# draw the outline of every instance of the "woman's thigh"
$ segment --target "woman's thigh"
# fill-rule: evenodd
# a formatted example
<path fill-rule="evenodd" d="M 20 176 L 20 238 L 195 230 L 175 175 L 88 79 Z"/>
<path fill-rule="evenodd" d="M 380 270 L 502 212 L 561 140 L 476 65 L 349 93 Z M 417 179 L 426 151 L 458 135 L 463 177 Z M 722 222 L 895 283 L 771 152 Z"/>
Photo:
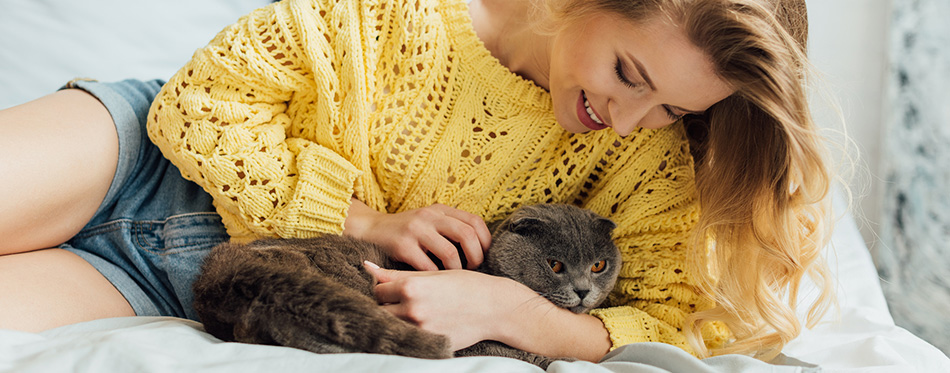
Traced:
<path fill-rule="evenodd" d="M 27 103 L 0 111 L 0 173 L 3 177 L 0 190 L 0 255 L 49 248 L 64 242 L 81 230 L 95 213 L 106 195 L 114 176 L 118 159 L 118 139 L 115 126 L 109 112 L 96 98 L 81 90 L 69 89 L 60 91 Z"/>
<path fill-rule="evenodd" d="M 133 309 L 119 291 L 95 268 L 77 255 L 61 249 L 49 249 L 17 254 L 0 256 L 0 309 L 0 329 L 10 329 L 36 332 L 72 323 L 110 317 L 134 316 Z"/>
<path fill-rule="evenodd" d="M 72 191 L 65 197 L 53 190 L 51 200 L 64 199 L 64 205 L 80 200 L 88 201 L 81 217 L 74 217 L 69 229 L 56 230 L 56 236 L 41 228 L 47 218 L 59 218 L 57 209 L 45 205 L 36 213 L 29 204 L 18 204 L 11 199 L 3 202 L 33 216 L 36 222 L 19 224 L 26 233 L 10 228 L 18 225 L 12 219 L 0 228 L 0 234 L 13 233 L 21 242 L 19 254 L 0 256 L 0 283 L 10 286 L 0 286 L 0 304 L 17 304 L 7 312 L 0 312 L 0 323 L 23 323 L 21 316 L 28 314 L 39 328 L 88 319 L 130 314 L 197 318 L 191 306 L 191 285 L 204 257 L 212 247 L 228 238 L 219 216 L 215 213 L 211 197 L 196 184 L 184 179 L 180 173 L 149 140 L 145 129 L 150 102 L 165 82 L 157 80 L 149 81 L 127 80 L 107 83 L 80 81 L 69 85 L 91 93 L 107 108 L 112 137 L 117 137 L 109 152 L 114 152 L 111 167 L 101 170 L 104 175 L 88 176 L 84 170 L 74 177 L 95 179 L 102 182 L 94 195 Z M 33 177 L 45 186 L 66 183 L 60 188 L 75 188 L 58 172 L 54 177 Z M 35 112 L 56 107 L 56 101 L 15 114 L 14 118 L 31 117 Z M 97 162 L 107 157 L 90 156 L 87 149 L 82 149 L 87 162 Z M 72 287 L 56 285 L 72 276 L 77 278 Z M 58 246 L 52 250 L 31 251 L 45 246 Z M 95 127 L 104 124 L 98 121 L 82 125 Z M 60 274 L 48 274 L 56 268 L 63 268 Z M 85 144 L 59 144 L 68 147 L 89 145 Z M 59 139 L 69 134 L 49 134 Z M 87 95 L 72 89 L 69 94 Z M 98 308 L 83 302 L 91 299 Z M 66 117 L 75 115 L 77 110 L 71 110 Z M 34 235 L 42 236 L 25 244 Z M 49 97 L 62 97 L 64 91 Z M 40 126 L 49 125 L 47 121 L 41 121 Z M 89 179 L 76 183 L 92 183 Z M 70 294 L 82 294 L 78 299 Z"/>

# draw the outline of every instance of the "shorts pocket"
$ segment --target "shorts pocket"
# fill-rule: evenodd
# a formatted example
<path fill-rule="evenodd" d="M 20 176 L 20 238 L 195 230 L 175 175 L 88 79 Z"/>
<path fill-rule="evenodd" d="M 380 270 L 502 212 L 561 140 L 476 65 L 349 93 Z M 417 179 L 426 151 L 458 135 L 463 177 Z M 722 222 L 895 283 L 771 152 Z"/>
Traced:
<path fill-rule="evenodd" d="M 165 288 L 173 292 L 186 318 L 198 320 L 192 305 L 193 299 L 192 284 L 199 273 L 205 257 L 209 254 L 213 247 L 229 239 L 219 216 L 211 211 L 206 213 L 193 213 L 171 217 L 162 222 L 136 222 L 134 239 L 142 254 L 154 268 Z"/>

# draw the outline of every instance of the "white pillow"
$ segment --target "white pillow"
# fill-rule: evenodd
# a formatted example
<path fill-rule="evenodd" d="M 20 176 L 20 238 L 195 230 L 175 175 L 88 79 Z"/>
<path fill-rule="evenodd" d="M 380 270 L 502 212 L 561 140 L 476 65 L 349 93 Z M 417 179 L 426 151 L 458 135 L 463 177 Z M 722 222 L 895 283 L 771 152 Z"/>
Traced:
<path fill-rule="evenodd" d="M 269 4 L 267 0 L 0 0 L 0 110 L 51 93 L 74 77 L 86 77 L 104 81 L 111 81 L 131 78 L 146 79 L 167 79 L 186 63 L 196 49 L 202 47 L 219 31 L 253 9 Z"/>

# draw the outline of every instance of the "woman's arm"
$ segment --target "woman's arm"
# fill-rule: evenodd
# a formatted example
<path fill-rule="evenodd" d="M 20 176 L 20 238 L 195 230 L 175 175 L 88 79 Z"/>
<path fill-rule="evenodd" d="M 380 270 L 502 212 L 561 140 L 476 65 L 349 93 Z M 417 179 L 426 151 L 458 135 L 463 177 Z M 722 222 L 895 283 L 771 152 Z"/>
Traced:
<path fill-rule="evenodd" d="M 431 331 L 448 335 L 455 347 L 464 347 L 483 339 L 494 339 L 527 351 L 554 356 L 570 356 L 596 361 L 611 349 L 625 344 L 641 342 L 661 342 L 677 346 L 694 353 L 687 341 L 684 323 L 689 314 L 714 307 L 713 302 L 698 292 L 688 267 L 688 245 L 692 229 L 699 215 L 699 204 L 696 198 L 692 163 L 681 127 L 655 131 L 644 131 L 618 152 L 622 155 L 605 175 L 598 193 L 587 201 L 585 206 L 616 221 L 615 238 L 624 260 L 619 279 L 604 308 L 592 310 L 590 315 L 574 315 L 545 301 L 525 287 L 510 280 L 488 279 L 487 275 L 446 271 L 428 274 L 376 271 L 380 283 L 377 287 L 377 297 L 392 312 Z M 731 337 L 728 329 L 718 324 L 708 324 L 702 329 L 707 346 L 720 346 Z"/>
<path fill-rule="evenodd" d="M 601 320 L 588 314 L 576 314 L 546 301 L 537 301 L 538 305 L 534 309 L 523 312 L 515 312 L 509 320 L 510 324 L 501 330 L 503 336 L 499 339 L 510 346 L 552 357 L 572 357 L 593 362 L 599 362 L 606 353 L 610 351 L 611 345 L 608 332 Z"/>
<path fill-rule="evenodd" d="M 365 268 L 377 278 L 376 296 L 386 309 L 401 318 L 414 323 L 426 330 L 449 336 L 453 349 L 458 350 L 483 340 L 495 340 L 526 351 L 554 357 L 573 357 L 595 362 L 600 360 L 609 350 L 611 345 L 603 324 L 598 318 L 584 314 L 576 314 L 555 305 L 525 286 L 510 279 L 469 271 L 408 272 L 382 269 L 368 263 Z"/>
<path fill-rule="evenodd" d="M 441 258 L 447 268 L 462 268 L 453 241 L 461 244 L 471 267 L 480 264 L 491 237 L 483 221 L 476 216 L 441 204 L 398 214 L 383 214 L 352 198 L 356 189 L 374 182 L 371 169 L 359 149 L 369 142 L 364 123 L 366 92 L 362 37 L 358 32 L 328 31 L 340 24 L 360 23 L 364 16 L 359 7 L 339 6 L 324 12 L 315 1 L 297 0 L 277 3 L 253 12 L 221 32 L 165 85 L 153 104 L 148 125 L 150 137 L 187 178 L 196 182 L 212 195 L 231 236 L 239 240 L 264 236 L 303 237 L 342 232 L 380 244 L 396 259 L 420 269 L 437 269 L 427 252 Z"/>
<path fill-rule="evenodd" d="M 291 107 L 293 101 L 310 100 L 306 105 L 316 107 L 323 113 L 334 112 L 332 81 L 345 80 L 334 72 L 335 57 L 331 54 L 315 58 L 306 53 L 307 48 L 299 38 L 303 32 L 320 33 L 323 21 L 309 5 L 286 1 L 256 10 L 221 32 L 205 47 L 197 51 L 191 60 L 169 80 L 153 103 L 148 120 L 148 135 L 186 177 L 202 186 L 212 196 L 232 237 L 245 239 L 263 236 L 304 237 L 326 232 L 340 233 L 354 188 L 361 171 L 337 149 L 310 141 L 318 136 L 301 136 L 290 131 L 293 125 L 302 119 Z M 336 118 L 312 118 L 311 132 L 332 131 Z M 321 37 L 318 42 L 328 43 Z"/>
<path fill-rule="evenodd" d="M 353 198 L 344 226 L 343 234 L 375 243 L 384 249 L 392 259 L 407 264 L 419 270 L 439 270 L 437 266 L 425 253 L 431 253 L 440 259 L 445 269 L 462 269 L 462 262 L 454 242 L 460 245 L 467 261 L 467 268 L 472 269 L 477 268 L 482 262 L 491 241 L 491 234 L 485 223 L 479 216 L 441 204 L 437 204 L 421 208 L 393 214 L 376 211 L 357 199 Z"/>

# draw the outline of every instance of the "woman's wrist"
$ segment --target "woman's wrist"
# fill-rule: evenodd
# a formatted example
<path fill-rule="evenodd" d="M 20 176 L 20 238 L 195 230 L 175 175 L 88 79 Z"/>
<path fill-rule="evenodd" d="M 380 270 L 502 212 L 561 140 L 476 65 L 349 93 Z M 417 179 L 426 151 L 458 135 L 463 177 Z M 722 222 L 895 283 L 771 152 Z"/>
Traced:
<path fill-rule="evenodd" d="M 494 317 L 494 323 L 490 320 L 485 324 L 491 326 L 485 339 L 494 340 L 511 345 L 519 342 L 527 331 L 526 329 L 533 326 L 530 322 L 531 317 L 524 317 L 529 314 L 543 313 L 555 306 L 526 286 L 509 278 L 492 276 L 497 284 L 492 288 L 496 289 L 494 298 L 502 303 L 493 309 L 503 313 Z"/>
<path fill-rule="evenodd" d="M 376 215 L 381 213 L 371 208 L 361 201 L 354 197 L 351 197 L 351 202 L 344 224 L 343 234 L 347 236 L 359 238 L 364 237 L 367 229 L 369 229 L 371 218 Z"/>
<path fill-rule="evenodd" d="M 554 357 L 571 357 L 595 362 L 600 360 L 609 350 L 612 345 L 607 330 L 599 318 L 586 314 L 577 314 L 563 308 L 558 307 L 525 286 L 510 279 L 503 279 L 510 283 L 515 295 L 509 298 L 508 314 L 497 318 L 501 322 L 489 323 L 495 327 L 491 332 L 492 339 L 523 350 Z"/>

